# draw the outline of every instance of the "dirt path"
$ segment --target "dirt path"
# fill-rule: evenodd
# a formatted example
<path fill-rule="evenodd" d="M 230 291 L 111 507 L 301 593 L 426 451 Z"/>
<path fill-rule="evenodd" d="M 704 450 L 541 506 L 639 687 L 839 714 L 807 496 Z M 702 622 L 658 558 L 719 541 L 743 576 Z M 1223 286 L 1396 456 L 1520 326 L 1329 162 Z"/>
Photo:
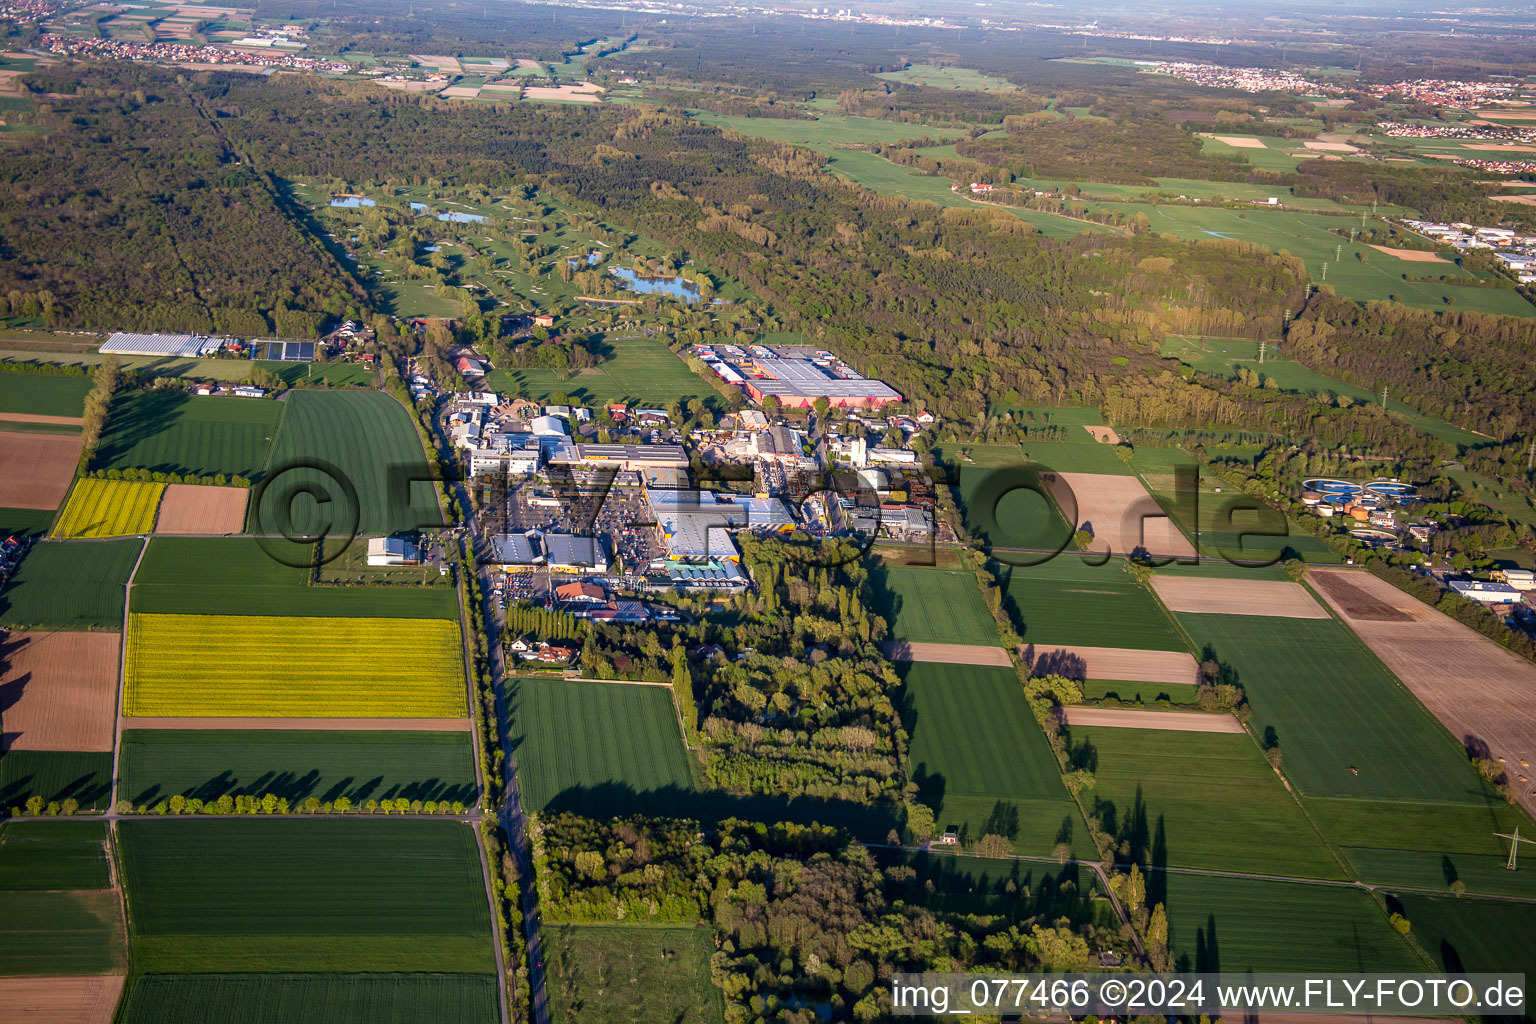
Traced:
<path fill-rule="evenodd" d="M 1245 729 L 1231 715 L 1184 712 L 1171 712 L 1130 709 L 1071 706 L 1063 709 L 1068 725 L 1145 729 L 1187 732 L 1243 734 Z"/>
<path fill-rule="evenodd" d="M 899 661 L 994 666 L 1012 668 L 1012 663 L 1006 651 L 999 647 L 972 645 L 913 642 L 897 640 L 885 642 L 882 646 L 885 655 L 889 660 Z"/>

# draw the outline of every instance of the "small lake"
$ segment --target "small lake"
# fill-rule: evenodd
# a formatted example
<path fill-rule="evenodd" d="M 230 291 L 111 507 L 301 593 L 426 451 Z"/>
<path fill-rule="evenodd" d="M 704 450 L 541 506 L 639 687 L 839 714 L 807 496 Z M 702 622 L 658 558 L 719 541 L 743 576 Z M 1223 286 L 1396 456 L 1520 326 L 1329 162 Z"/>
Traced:
<path fill-rule="evenodd" d="M 623 267 L 614 267 L 609 271 L 619 279 L 626 289 L 641 294 L 661 294 L 680 299 L 688 303 L 695 303 L 701 301 L 701 293 L 696 285 L 678 276 L 643 276 L 631 268 Z"/>
<path fill-rule="evenodd" d="M 414 201 L 410 201 L 408 205 L 411 211 L 420 214 L 430 212 L 430 207 L 424 203 Z"/>
<path fill-rule="evenodd" d="M 593 266 L 600 262 L 603 258 L 603 254 L 595 251 L 588 253 L 585 257 L 579 256 L 575 256 L 567 257 L 567 261 L 572 267 L 576 267 L 584 261 L 587 266 Z"/>
<path fill-rule="evenodd" d="M 456 223 L 483 223 L 488 221 L 487 216 L 455 211 L 437 214 L 437 220 Z"/>
<path fill-rule="evenodd" d="M 346 196 L 344 197 L 332 197 L 328 203 L 332 208 L 356 209 L 376 206 L 375 199 L 357 196 Z"/>

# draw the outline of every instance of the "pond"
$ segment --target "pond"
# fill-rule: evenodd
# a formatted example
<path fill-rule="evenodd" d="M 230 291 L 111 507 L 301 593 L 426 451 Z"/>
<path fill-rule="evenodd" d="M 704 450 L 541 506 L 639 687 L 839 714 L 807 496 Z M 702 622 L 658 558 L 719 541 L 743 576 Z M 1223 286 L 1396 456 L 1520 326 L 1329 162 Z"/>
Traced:
<path fill-rule="evenodd" d="M 375 206 L 375 199 L 359 196 L 334 196 L 329 200 L 329 205 L 334 208 L 357 209 Z"/>
<path fill-rule="evenodd" d="M 411 211 L 420 214 L 430 212 L 430 207 L 424 203 L 414 201 L 410 201 L 408 204 Z"/>
<path fill-rule="evenodd" d="M 688 303 L 701 302 L 701 295 L 698 286 L 678 276 L 643 276 L 631 268 L 623 267 L 611 268 L 610 272 L 618 278 L 626 289 L 641 294 L 662 294 L 681 299 Z"/>
<path fill-rule="evenodd" d="M 575 256 L 567 257 L 567 261 L 572 267 L 576 267 L 584 261 L 587 266 L 593 266 L 600 262 L 603 258 L 603 254 L 596 251 L 587 253 L 585 257 L 579 256 Z"/>
<path fill-rule="evenodd" d="M 483 223 L 489 221 L 487 216 L 455 211 L 437 214 L 437 220 L 456 223 Z"/>

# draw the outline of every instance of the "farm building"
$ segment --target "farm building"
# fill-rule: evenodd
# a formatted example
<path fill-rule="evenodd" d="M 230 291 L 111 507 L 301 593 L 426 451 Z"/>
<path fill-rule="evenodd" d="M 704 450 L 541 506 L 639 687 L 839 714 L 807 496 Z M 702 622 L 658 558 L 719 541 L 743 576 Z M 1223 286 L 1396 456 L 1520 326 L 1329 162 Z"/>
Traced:
<path fill-rule="evenodd" d="M 565 534 L 549 534 L 544 537 L 548 565 L 553 571 L 582 572 L 606 566 L 607 560 L 600 540 L 595 537 Z"/>
<path fill-rule="evenodd" d="M 1500 583 L 1479 581 L 1447 580 L 1447 586 L 1462 597 L 1487 605 L 1515 604 L 1521 602 L 1521 593 L 1513 587 Z"/>
<path fill-rule="evenodd" d="M 115 332 L 101 345 L 99 351 L 105 354 L 188 357 L 199 357 L 216 353 L 222 345 L 222 341 L 195 334 L 144 334 Z"/>
<path fill-rule="evenodd" d="M 375 567 L 416 565 L 420 563 L 420 551 L 416 544 L 397 536 L 369 538 L 367 550 L 367 564 Z"/>

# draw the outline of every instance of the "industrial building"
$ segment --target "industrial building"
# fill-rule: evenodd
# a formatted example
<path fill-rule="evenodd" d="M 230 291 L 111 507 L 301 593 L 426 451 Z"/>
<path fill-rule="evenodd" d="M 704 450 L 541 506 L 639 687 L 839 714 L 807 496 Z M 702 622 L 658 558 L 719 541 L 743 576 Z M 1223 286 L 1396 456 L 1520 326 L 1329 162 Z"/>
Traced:
<path fill-rule="evenodd" d="M 545 555 L 540 537 L 537 533 L 536 532 L 510 533 L 493 536 L 491 540 L 495 563 L 508 568 L 530 568 L 545 563 Z"/>
<path fill-rule="evenodd" d="M 607 567 L 607 558 L 601 541 L 596 537 L 566 534 L 546 534 L 543 538 L 548 566 L 552 571 L 573 572 L 584 572 Z"/>
<path fill-rule="evenodd" d="M 104 354 L 137 355 L 175 357 L 200 357 L 214 355 L 224 344 L 221 340 L 194 334 L 142 334 L 123 332 L 115 332 L 100 347 L 99 351 Z"/>

